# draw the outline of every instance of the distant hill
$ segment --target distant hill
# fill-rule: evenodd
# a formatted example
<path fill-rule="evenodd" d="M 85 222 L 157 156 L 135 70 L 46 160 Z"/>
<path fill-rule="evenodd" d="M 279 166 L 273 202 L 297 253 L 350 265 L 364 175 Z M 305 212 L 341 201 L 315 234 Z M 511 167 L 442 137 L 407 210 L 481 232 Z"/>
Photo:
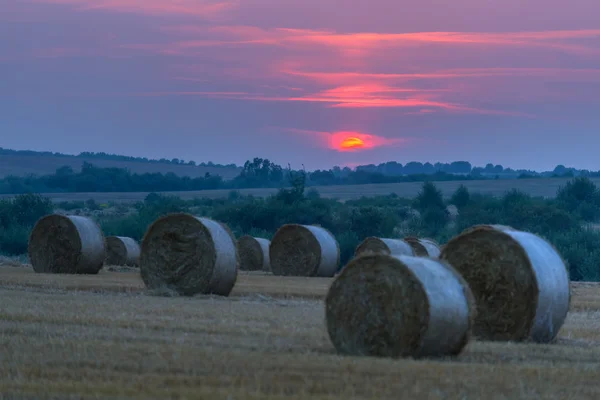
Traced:
<path fill-rule="evenodd" d="M 82 153 L 78 155 L 70 155 L 59 153 L 4 149 L 0 147 L 0 179 L 9 175 L 20 176 L 53 174 L 59 168 L 63 166 L 70 166 L 74 171 L 79 172 L 84 162 L 91 163 L 98 167 L 109 168 L 109 167 L 129 169 L 133 173 L 167 173 L 171 172 L 179 176 L 204 177 L 206 173 L 213 175 L 220 175 L 223 179 L 228 180 L 238 176 L 242 169 L 234 164 L 226 165 L 212 164 L 212 163 L 196 165 L 191 162 L 186 162 L 177 159 L 171 160 L 162 159 L 158 160 L 100 153 Z"/>

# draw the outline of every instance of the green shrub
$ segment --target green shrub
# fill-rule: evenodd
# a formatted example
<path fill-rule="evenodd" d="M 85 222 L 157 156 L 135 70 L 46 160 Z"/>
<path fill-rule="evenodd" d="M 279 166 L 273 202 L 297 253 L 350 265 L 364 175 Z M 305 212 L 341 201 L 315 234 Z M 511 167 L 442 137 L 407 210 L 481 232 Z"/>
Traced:
<path fill-rule="evenodd" d="M 244 234 L 271 239 L 276 230 L 284 224 L 293 223 L 322 226 L 334 234 L 340 246 L 341 264 L 345 265 L 353 255 L 357 245 L 368 236 L 385 237 L 401 237 L 407 235 L 430 237 L 442 243 L 469 227 L 479 224 L 504 224 L 539 235 L 545 238 L 556 247 L 568 265 L 570 275 L 572 280 L 600 280 L 600 233 L 583 227 L 584 221 L 593 221 L 600 213 L 600 204 L 597 200 L 597 189 L 584 179 L 576 178 L 559 191 L 560 196 L 555 199 L 535 198 L 513 189 L 500 197 L 470 193 L 464 188 L 458 188 L 449 201 L 459 207 L 459 216 L 450 223 L 440 191 L 430 182 L 424 184 L 418 197 L 414 200 L 401 198 L 394 194 L 339 202 L 332 199 L 322 198 L 309 191 L 304 195 L 301 177 L 297 178 L 296 187 L 267 198 L 259 198 L 232 192 L 227 198 L 183 200 L 177 197 L 150 193 L 143 202 L 135 203 L 135 213 L 124 216 L 106 216 L 98 219 L 105 234 L 129 236 L 140 241 L 148 227 L 159 217 L 173 212 L 186 212 L 209 217 L 227 224 L 238 237 Z M 12 255 L 23 254 L 27 248 L 27 239 L 32 226 L 38 218 L 53 211 L 49 200 L 37 195 L 23 195 L 0 203 L 0 253 Z M 412 216 L 411 204 L 420 211 L 420 217 Z M 60 203 L 61 208 L 66 209 L 76 203 Z"/>

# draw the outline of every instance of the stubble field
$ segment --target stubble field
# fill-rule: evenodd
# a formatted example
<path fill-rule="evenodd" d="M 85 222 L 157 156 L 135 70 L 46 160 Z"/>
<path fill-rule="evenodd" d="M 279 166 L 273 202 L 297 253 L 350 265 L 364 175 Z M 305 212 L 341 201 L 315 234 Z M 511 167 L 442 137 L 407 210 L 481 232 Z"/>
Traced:
<path fill-rule="evenodd" d="M 445 197 L 450 197 L 462 183 L 472 192 L 500 196 L 512 189 L 517 189 L 533 196 L 554 197 L 559 187 L 564 185 L 572 178 L 545 178 L 541 179 L 513 179 L 491 180 L 461 181 L 449 181 L 433 182 L 440 189 Z M 363 197 L 386 195 L 394 193 L 401 197 L 410 198 L 416 197 L 422 186 L 423 182 L 408 182 L 404 183 L 352 185 L 320 186 L 311 187 L 318 191 L 323 198 L 336 198 L 343 201 Z M 46 193 L 42 194 L 56 202 L 65 201 L 84 201 L 92 198 L 98 202 L 113 201 L 118 202 L 130 202 L 141 201 L 147 196 L 149 192 L 133 192 L 129 193 L 117 192 L 113 193 L 103 192 L 91 192 L 89 193 Z M 197 198 L 220 198 L 227 197 L 232 190 L 224 189 L 222 190 L 212 190 L 177 192 L 163 192 L 167 194 L 175 195 L 186 200 Z M 259 189 L 239 189 L 240 194 L 264 197 L 276 193 L 278 189 L 257 188 Z M 600 186 L 600 178 L 591 178 L 595 185 Z M 0 195 L 0 199 L 14 196 L 12 195 Z"/>
<path fill-rule="evenodd" d="M 200 296 L 190 298 L 154 296 L 146 292 L 137 271 L 119 272 L 103 270 L 96 276 L 78 276 L 35 274 L 30 267 L 0 267 L 0 392 L 3 398 L 137 398 L 141 399 L 190 398 L 257 399 L 481 399 L 485 398 L 502 399 L 530 398 L 541 399 L 600 399 L 600 284 L 573 283 L 573 296 L 570 313 L 556 344 L 471 342 L 460 356 L 454 358 L 422 360 L 395 360 L 360 357 L 343 357 L 336 354 L 325 331 L 323 299 L 331 279 L 279 277 L 249 273 L 241 274 L 232 295 L 227 298 Z"/>

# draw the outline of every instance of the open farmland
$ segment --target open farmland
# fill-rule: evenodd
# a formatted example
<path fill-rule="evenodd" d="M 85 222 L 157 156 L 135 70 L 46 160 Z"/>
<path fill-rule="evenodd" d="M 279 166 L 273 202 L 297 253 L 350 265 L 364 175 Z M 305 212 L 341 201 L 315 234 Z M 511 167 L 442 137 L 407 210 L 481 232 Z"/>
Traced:
<path fill-rule="evenodd" d="M 180 164 L 156 163 L 137 161 L 128 161 L 97 158 L 91 157 L 59 156 L 38 154 L 34 155 L 12 154 L 3 154 L 0 158 L 0 178 L 10 175 L 17 176 L 26 176 L 32 174 L 41 175 L 54 174 L 59 167 L 68 166 L 77 172 L 81 171 L 83 162 L 87 162 L 101 168 L 123 168 L 139 174 L 148 173 L 161 173 L 165 174 L 171 172 L 181 176 L 188 176 L 192 178 L 204 177 L 206 173 L 222 176 L 224 180 L 232 179 L 240 174 L 241 168 L 198 166 Z"/>
<path fill-rule="evenodd" d="M 541 179 L 516 179 L 496 180 L 446 181 L 434 182 L 446 198 L 450 197 L 455 190 L 463 183 L 472 193 L 488 194 L 500 196 L 512 189 L 517 189 L 533 196 L 554 197 L 559 187 L 563 185 L 572 178 L 545 178 Z M 379 196 L 394 193 L 401 197 L 411 198 L 416 196 L 422 188 L 423 182 L 408 182 L 404 183 L 351 185 L 321 186 L 308 187 L 317 190 L 322 197 L 343 200 L 355 199 L 364 196 Z M 93 199 L 99 202 L 113 201 L 118 202 L 130 202 L 141 201 L 147 196 L 148 192 L 92 192 L 88 193 L 43 193 L 55 202 L 66 201 L 79 201 Z M 231 191 L 230 189 L 218 190 L 189 191 L 181 192 L 162 192 L 162 193 L 174 195 L 187 200 L 195 198 L 220 198 L 227 197 Z M 264 197 L 276 193 L 278 189 L 266 188 L 244 189 L 239 190 L 240 194 Z M 600 185 L 600 178 L 589 178 L 595 185 Z M 6 198 L 13 197 L 13 195 L 0 195 L 0 198 Z"/>
<path fill-rule="evenodd" d="M 149 296 L 137 273 L 101 271 L 97 276 L 50 275 L 33 273 L 30 267 L 0 267 L 1 322 L 0 389 L 4 398 L 208 398 L 255 399 L 343 399 L 347 398 L 476 399 L 486 398 L 595 399 L 600 396 L 598 373 L 600 366 L 600 284 L 573 283 L 573 300 L 567 321 L 554 344 L 471 342 L 459 357 L 413 361 L 337 356 L 325 330 L 323 300 L 331 279 L 264 276 L 260 274 L 242 274 L 229 298 L 202 296 L 190 298 Z"/>

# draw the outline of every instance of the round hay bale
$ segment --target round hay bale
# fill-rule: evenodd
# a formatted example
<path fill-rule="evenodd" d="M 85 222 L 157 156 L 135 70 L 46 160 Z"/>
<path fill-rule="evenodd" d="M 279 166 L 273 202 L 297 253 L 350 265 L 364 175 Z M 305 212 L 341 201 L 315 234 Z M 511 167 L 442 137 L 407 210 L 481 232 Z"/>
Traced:
<path fill-rule="evenodd" d="M 416 256 L 438 258 L 441 251 L 438 243 L 432 239 L 426 238 L 419 238 L 410 236 L 412 237 L 405 237 L 404 239 L 412 248 Z"/>
<path fill-rule="evenodd" d="M 412 246 L 404 240 L 400 239 L 368 237 L 358 245 L 355 251 L 355 257 L 366 254 L 384 254 L 388 255 L 392 254 L 399 255 L 409 255 L 411 256 L 415 255 Z"/>
<path fill-rule="evenodd" d="M 168 289 L 181 295 L 190 296 L 197 294 L 213 294 L 228 296 L 235 285 L 239 264 L 239 258 L 235 241 L 224 225 L 216 221 L 183 213 L 175 213 L 157 219 L 148 229 L 142 241 L 139 261 L 141 276 L 147 288 L 159 290 Z"/>
<path fill-rule="evenodd" d="M 325 299 L 326 324 L 330 340 L 339 353 L 356 356 L 405 357 L 418 357 L 458 355 L 469 341 L 476 308 L 473 296 L 468 285 L 452 267 L 439 260 L 403 255 L 368 254 L 352 259 L 332 283 Z"/>
<path fill-rule="evenodd" d="M 236 238 L 235 235 L 228 225 L 224 223 L 219 221 L 214 221 L 220 224 L 226 231 L 234 242 L 236 242 Z"/>
<path fill-rule="evenodd" d="M 29 237 L 28 250 L 30 261 L 35 272 L 42 273 L 91 274 L 96 274 L 102 269 L 106 255 L 104 234 L 96 222 L 89 218 L 81 216 L 52 214 L 39 219 L 35 225 Z"/>
<path fill-rule="evenodd" d="M 260 270 L 265 271 L 270 271 L 269 254 L 269 249 L 270 241 L 263 238 L 258 238 L 248 235 L 243 235 L 237 241 L 237 247 L 240 259 L 240 270 L 252 271 L 256 271 Z"/>
<path fill-rule="evenodd" d="M 340 250 L 338 242 L 331 232 L 324 228 L 310 225 L 286 224 L 279 228 L 273 237 L 269 249 L 269 255 L 272 273 L 276 275 L 320 277 L 333 277 L 337 270 L 340 260 Z"/>
<path fill-rule="evenodd" d="M 140 247 L 138 243 L 135 239 L 129 237 L 115 236 L 106 237 L 106 258 L 105 265 L 124 266 L 137 266 L 140 254 Z"/>
<path fill-rule="evenodd" d="M 440 258 L 452 265 L 467 281 L 476 299 L 478 314 L 473 331 L 474 336 L 487 340 L 551 342 L 557 335 L 565 320 L 569 309 L 571 296 L 568 272 L 562 257 L 550 243 L 538 236 L 528 232 L 519 231 L 509 227 L 484 225 L 471 228 L 450 240 L 443 249 Z"/>

